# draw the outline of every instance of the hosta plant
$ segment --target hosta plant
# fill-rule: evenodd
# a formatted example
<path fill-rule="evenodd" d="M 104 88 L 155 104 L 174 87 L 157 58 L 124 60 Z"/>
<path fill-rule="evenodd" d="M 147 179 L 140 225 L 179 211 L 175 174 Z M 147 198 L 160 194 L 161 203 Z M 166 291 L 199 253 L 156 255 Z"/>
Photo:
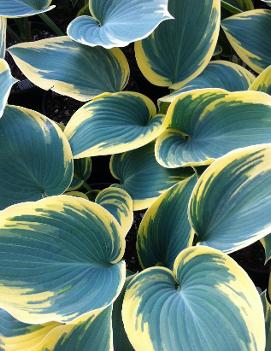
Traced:
<path fill-rule="evenodd" d="M 8 46 L 6 51 L 6 19 L 31 16 L 59 8 L 57 2 L 32 0 L 3 0 L 0 4 L 0 230 L 0 350 L 9 351 L 266 351 L 271 349 L 270 285 L 261 293 L 247 273 L 230 255 L 259 241 L 264 248 L 267 264 L 271 257 L 271 54 L 269 42 L 271 35 L 271 11 L 267 8 L 255 9 L 253 0 L 131 0 L 67 1 L 67 6 L 83 6 L 87 14 L 78 16 L 65 26 L 67 34 Z M 15 64 L 29 81 L 44 91 L 50 90 L 69 101 L 76 100 L 80 105 L 64 124 L 58 123 L 40 111 L 9 103 L 8 99 L 18 81 Z M 156 99 L 151 99 L 144 89 L 136 92 L 132 83 L 136 62 L 141 73 L 141 79 L 159 93 Z M 101 156 L 115 181 L 93 181 L 92 174 Z M 130 265 L 131 248 L 136 252 L 138 263 L 132 272 Z"/>

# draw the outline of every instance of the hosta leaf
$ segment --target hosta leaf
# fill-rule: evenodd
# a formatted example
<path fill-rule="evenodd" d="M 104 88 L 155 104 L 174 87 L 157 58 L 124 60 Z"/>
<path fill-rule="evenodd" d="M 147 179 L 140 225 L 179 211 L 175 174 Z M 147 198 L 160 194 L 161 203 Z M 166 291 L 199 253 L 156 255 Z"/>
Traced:
<path fill-rule="evenodd" d="M 83 198 L 87 200 L 89 200 L 88 196 L 82 192 L 78 191 L 69 191 L 65 193 L 65 195 L 77 197 Z"/>
<path fill-rule="evenodd" d="M 6 49 L 6 37 L 7 23 L 7 19 L 3 17 L 0 17 L 0 59 L 5 57 Z"/>
<path fill-rule="evenodd" d="M 263 246 L 265 251 L 266 263 L 271 259 L 271 234 L 268 235 L 261 239 L 261 242 Z"/>
<path fill-rule="evenodd" d="M 61 351 L 74 350 L 87 351 L 91 350 L 104 351 L 112 351 L 113 347 L 111 318 L 112 312 L 112 307 L 110 306 L 101 312 L 92 313 L 91 315 L 80 319 L 75 323 L 65 325 L 57 323 L 49 323 L 41 325 L 33 325 L 25 324 L 16 320 L 6 312 L 1 310 L 0 321 L 4 324 L 0 326 L 0 345 L 4 351 Z"/>
<path fill-rule="evenodd" d="M 126 46 L 132 42 L 148 37 L 159 24 L 164 21 L 172 18 L 167 9 L 168 0 L 113 0 L 109 1 L 105 0 L 89 0 L 89 6 L 92 16 L 80 16 L 73 20 L 68 27 L 67 32 L 72 39 L 83 44 L 91 46 L 102 46 L 106 48 L 121 47 Z"/>
<path fill-rule="evenodd" d="M 189 0 L 189 4 L 186 0 L 169 0 L 169 12 L 174 16 L 175 20 L 162 23 L 148 38 L 142 41 L 136 42 L 135 47 L 136 58 L 140 69 L 146 78 L 152 83 L 156 85 L 170 87 L 176 89 L 184 85 L 201 73 L 208 64 L 215 50 L 220 28 L 220 0 Z"/>
<path fill-rule="evenodd" d="M 159 99 L 159 101 L 171 103 L 175 97 L 185 92 L 196 89 L 213 88 L 219 88 L 224 89 L 230 91 L 238 91 L 247 90 L 255 78 L 250 72 L 243 67 L 232 62 L 224 61 L 217 60 L 210 63 L 204 71 L 197 77 L 191 81 L 181 89 L 177 90 L 166 96 Z"/>
<path fill-rule="evenodd" d="M 165 119 L 165 124 L 168 126 L 166 131 L 157 139 L 155 151 L 158 162 L 163 166 L 171 168 L 180 167 L 206 165 L 210 164 L 213 160 L 222 156 L 232 150 L 240 147 L 244 147 L 255 144 L 271 143 L 271 97 L 264 93 L 251 91 L 235 92 L 228 92 L 224 90 L 216 89 L 207 89 L 203 90 L 196 90 L 181 94 L 170 106 Z"/>
<path fill-rule="evenodd" d="M 140 262 L 143 268 L 154 266 L 165 266 L 172 269 L 175 259 L 182 250 L 192 245 L 194 234 L 191 228 L 187 215 L 189 199 L 198 177 L 194 176 L 178 183 L 159 197 L 148 210 L 145 214 L 139 228 L 137 238 L 137 250 Z"/>
<path fill-rule="evenodd" d="M 111 159 L 110 166 L 111 172 L 114 177 L 119 180 L 124 189 L 129 193 L 133 200 L 134 204 L 134 210 L 141 210 L 149 207 L 161 193 L 165 191 L 178 182 L 184 179 L 192 174 L 191 169 L 176 169 L 172 170 L 161 167 L 155 160 L 153 142 L 143 147 L 132 151 L 117 155 L 113 155 Z"/>
<path fill-rule="evenodd" d="M 0 209 L 19 202 L 37 200 L 47 196 L 61 194 L 68 188 L 71 182 L 73 174 L 73 163 L 71 150 L 68 142 L 65 136 L 59 127 L 53 122 L 46 117 L 34 111 L 20 107 L 11 106 L 7 106 L 3 116 L 0 121 Z"/>
<path fill-rule="evenodd" d="M 44 351 L 42 340 L 55 328 L 60 326 L 60 323 L 52 322 L 40 325 L 36 325 L 26 324 L 18 321 L 5 311 L 0 309 L 0 349 L 3 351 Z"/>
<path fill-rule="evenodd" d="M 69 189 L 71 191 L 79 189 L 90 176 L 92 171 L 92 162 L 91 158 L 81 158 L 83 159 L 74 160 L 74 177 Z"/>
<path fill-rule="evenodd" d="M 267 93 L 271 95 L 271 65 L 270 65 L 258 76 L 252 84 L 251 83 L 250 89 L 253 90 L 261 91 Z"/>
<path fill-rule="evenodd" d="M 18 66 L 25 76 L 36 85 L 45 90 L 52 90 L 60 94 L 74 98 L 80 101 L 87 101 L 100 94 L 106 92 L 115 92 L 121 90 L 126 86 L 129 75 L 129 66 L 126 58 L 120 49 L 106 50 L 100 47 L 92 48 L 78 44 L 67 37 L 58 37 L 45 39 L 30 43 L 23 43 L 12 46 L 8 50 Z"/>
<path fill-rule="evenodd" d="M 271 144 L 266 145 L 257 145 L 235 150 L 220 158 L 213 163 L 202 175 L 193 191 L 190 203 L 190 215 L 191 223 L 198 236 L 198 243 L 216 248 L 228 253 L 241 249 L 253 243 L 267 235 L 271 232 L 271 220 L 269 216 L 271 205 L 269 200 L 271 196 L 271 189 L 270 185 L 271 177 L 271 165 L 270 161 L 271 153 Z"/>
<path fill-rule="evenodd" d="M 8 18 L 13 18 L 30 16 L 46 12 L 56 7 L 54 6 L 56 5 L 49 6 L 52 2 L 52 0 L 1 0 L 0 3 L 0 16 L 2 16 Z"/>
<path fill-rule="evenodd" d="M 133 223 L 133 201 L 129 194 L 125 190 L 118 187 L 114 187 L 112 186 L 100 191 L 95 200 L 95 202 L 102 206 L 112 214 L 117 220 L 121 227 L 123 234 L 126 235 L 130 229 Z"/>
<path fill-rule="evenodd" d="M 194 351 L 230 351 L 264 350 L 265 342 L 264 317 L 260 297 L 254 285 L 247 275 L 237 263 L 227 255 L 219 251 L 205 247 L 193 247 L 184 250 L 176 259 L 173 272 L 166 268 L 158 267 L 149 268 L 133 278 L 127 289 L 124 299 L 122 314 L 126 331 L 131 342 L 136 351 L 146 350 L 151 351 L 166 351 L 171 350 Z"/>
<path fill-rule="evenodd" d="M 2 117 L 6 104 L 7 104 L 10 93 L 12 87 L 17 81 L 11 74 L 10 68 L 8 64 L 4 59 L 0 59 L 0 118 Z"/>
<path fill-rule="evenodd" d="M 109 306 L 120 292 L 125 279 L 125 262 L 121 261 L 125 248 L 125 241 L 119 225 L 115 218 L 99 205 L 81 198 L 63 195 L 50 197 L 39 201 L 19 204 L 10 207 L 1 213 L 0 224 L 0 306 L 22 322 L 40 324 L 51 321 L 64 322 L 69 322 L 89 312 Z"/>
<path fill-rule="evenodd" d="M 228 18 L 222 21 L 222 26 L 227 37 L 234 50 L 247 65 L 257 73 L 261 73 L 265 68 L 271 64 L 271 48 L 269 44 L 269 39 L 271 36 L 271 10 L 257 9 L 255 10 L 247 11 Z"/>
<path fill-rule="evenodd" d="M 261 295 L 262 302 L 265 316 L 265 321 L 266 339 L 266 346 L 265 351 L 269 351 L 271 348 L 271 306 L 267 291 L 264 291 Z"/>
<path fill-rule="evenodd" d="M 133 92 L 121 92 L 113 94 L 103 94 L 92 101 L 86 104 L 75 113 L 67 125 L 65 133 L 69 141 L 75 158 L 91 156 L 110 155 L 128 151 L 138 148 L 147 144 L 155 139 L 165 128 L 163 124 L 164 119 L 164 115 L 157 115 L 156 107 L 152 101 L 144 95 Z"/>
<path fill-rule="evenodd" d="M 271 0 L 260 0 L 262 1 L 266 4 L 271 7 Z"/>

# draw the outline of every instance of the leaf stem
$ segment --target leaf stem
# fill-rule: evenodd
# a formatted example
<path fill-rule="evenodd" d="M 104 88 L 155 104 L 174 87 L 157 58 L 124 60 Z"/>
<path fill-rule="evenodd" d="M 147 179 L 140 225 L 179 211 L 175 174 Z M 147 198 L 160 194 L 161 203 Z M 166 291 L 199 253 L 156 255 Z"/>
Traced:
<path fill-rule="evenodd" d="M 221 4 L 223 8 L 229 11 L 230 13 L 235 14 L 242 13 L 243 11 L 236 7 L 230 4 L 225 0 L 221 0 Z"/>
<path fill-rule="evenodd" d="M 42 13 L 38 15 L 42 20 L 56 35 L 60 36 L 64 36 L 65 34 L 56 24 L 47 14 L 43 13 Z"/>

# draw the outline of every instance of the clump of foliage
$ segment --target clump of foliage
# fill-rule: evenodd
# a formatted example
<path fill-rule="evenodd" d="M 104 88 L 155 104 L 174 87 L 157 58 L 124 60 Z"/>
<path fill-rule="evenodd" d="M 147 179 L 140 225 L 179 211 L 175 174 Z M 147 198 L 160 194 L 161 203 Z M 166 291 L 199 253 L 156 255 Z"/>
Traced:
<path fill-rule="evenodd" d="M 264 247 L 267 261 L 271 258 L 271 84 L 271 11 L 265 7 L 271 1 L 263 1 L 263 9 L 255 9 L 252 0 L 96 0 L 67 2 L 69 6 L 81 5 L 82 9 L 67 29 L 67 36 L 57 36 L 32 42 L 17 43 L 7 49 L 21 72 L 36 86 L 84 102 L 64 127 L 34 110 L 8 104 L 8 98 L 13 85 L 17 83 L 6 60 L 6 36 L 9 20 L 38 15 L 56 32 L 62 33 L 45 13 L 55 7 L 50 0 L 1 0 L 0 5 L 0 317 L 0 349 L 6 351 L 127 351 L 131 350 L 142 351 L 262 351 L 271 349 L 271 287 L 261 295 L 247 274 L 229 255 L 260 240 Z M 136 61 L 144 77 L 154 85 L 168 89 L 168 94 L 159 98 L 157 104 L 140 92 L 126 90 L 130 72 L 129 63 L 121 48 L 134 43 Z M 141 268 L 139 272 L 128 272 L 124 258 L 126 237 L 133 223 L 134 211 L 146 210 L 137 232 L 137 252 Z M 92 157 L 111 156 L 110 171 L 117 182 L 101 190 L 91 189 L 87 182 L 92 170 Z"/>

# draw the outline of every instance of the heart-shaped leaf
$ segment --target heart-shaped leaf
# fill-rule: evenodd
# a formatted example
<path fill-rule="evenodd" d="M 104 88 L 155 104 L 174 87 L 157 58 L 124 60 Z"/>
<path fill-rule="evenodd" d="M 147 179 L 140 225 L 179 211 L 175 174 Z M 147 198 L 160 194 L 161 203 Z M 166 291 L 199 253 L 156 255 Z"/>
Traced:
<path fill-rule="evenodd" d="M 265 344 L 264 316 L 260 297 L 254 285 L 248 276 L 236 262 L 227 255 L 217 250 L 205 247 L 192 247 L 184 250 L 176 259 L 173 272 L 166 268 L 158 267 L 152 267 L 136 275 L 129 284 L 124 298 L 122 314 L 125 328 L 129 339 L 136 351 L 146 350 L 151 351 L 166 351 L 170 350 L 201 351 L 230 351 L 264 350 Z"/>
<path fill-rule="evenodd" d="M 87 101 L 100 94 L 106 92 L 116 92 L 121 90 L 126 86 L 129 76 L 129 66 L 126 58 L 120 49 L 106 50 L 100 47 L 92 48 L 78 44 L 67 37 L 57 37 L 37 41 L 32 43 L 23 43 L 12 46 L 8 50 L 15 62 L 26 77 L 36 85 L 45 90 L 52 90 L 60 94 L 68 96 L 81 101 Z"/>
<path fill-rule="evenodd" d="M 130 43 L 148 37 L 159 24 L 164 21 L 173 18 L 169 13 L 167 8 L 168 4 L 168 0 L 113 0 L 109 1 L 105 0 L 89 0 L 89 6 L 92 17 L 86 15 L 78 17 L 71 22 L 67 30 L 68 35 L 74 40 L 85 45 L 94 46 L 98 45 L 108 49 L 110 48 L 127 46 Z"/>
<path fill-rule="evenodd" d="M 117 154 L 131 150 L 136 149 L 149 143 L 164 131 L 164 115 L 157 115 L 157 111 L 153 102 L 148 98 L 141 94 L 133 92 L 121 92 L 113 94 L 104 94 L 86 104 L 75 113 L 67 125 L 64 132 L 69 140 L 75 158 Z"/>
<path fill-rule="evenodd" d="M 20 321 L 27 323 L 41 324 L 51 321 L 64 322 L 70 322 L 86 314 L 109 306 L 119 294 L 125 281 L 125 264 L 122 260 L 125 248 L 125 240 L 117 220 L 101 206 L 81 198 L 63 195 L 50 197 L 39 201 L 19 204 L 12 206 L 1 212 L 0 227 L 0 306 Z"/>
<path fill-rule="evenodd" d="M 140 69 L 145 77 L 152 83 L 156 85 L 169 87 L 176 89 L 182 86 L 200 74 L 208 64 L 215 50 L 220 28 L 220 0 L 189 0 L 189 4 L 184 0 L 169 0 L 169 12 L 176 18 L 172 21 L 167 21 L 163 23 L 145 40 L 136 42 L 135 47 L 136 58 Z"/>
<path fill-rule="evenodd" d="M 172 168 L 180 167 L 207 165 L 228 152 L 234 149 L 256 144 L 271 143 L 271 97 L 264 93 L 251 91 L 235 92 L 229 92 L 224 90 L 214 89 L 202 89 L 184 93 L 178 96 L 169 107 L 165 120 L 167 127 L 166 131 L 157 139 L 155 150 L 157 161 L 164 167 Z"/>
<path fill-rule="evenodd" d="M 190 217 L 191 223 L 197 235 L 197 239 L 199 244 L 216 248 L 228 253 L 236 251 L 249 245 L 268 235 L 271 231 L 271 219 L 269 214 L 271 209 L 271 204 L 269 200 L 271 196 L 271 165 L 270 161 L 271 155 L 271 144 L 265 145 L 257 145 L 235 150 L 220 158 L 213 163 L 202 175 L 193 191 L 190 203 Z"/>

